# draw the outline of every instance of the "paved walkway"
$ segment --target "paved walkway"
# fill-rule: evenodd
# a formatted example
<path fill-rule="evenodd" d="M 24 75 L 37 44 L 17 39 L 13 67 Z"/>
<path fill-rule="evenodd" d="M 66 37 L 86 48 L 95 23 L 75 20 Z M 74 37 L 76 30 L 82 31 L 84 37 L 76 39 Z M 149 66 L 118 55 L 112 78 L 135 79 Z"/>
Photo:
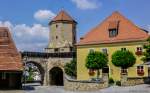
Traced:
<path fill-rule="evenodd" d="M 140 85 L 128 87 L 122 87 L 114 86 L 104 89 L 102 89 L 98 91 L 84 92 L 80 92 L 66 91 L 62 88 L 64 87 L 51 86 L 53 87 L 43 86 L 35 86 L 33 87 L 29 86 L 24 89 L 26 90 L 0 90 L 0 93 L 150 93 L 150 85 L 142 84 L 144 85 Z"/>

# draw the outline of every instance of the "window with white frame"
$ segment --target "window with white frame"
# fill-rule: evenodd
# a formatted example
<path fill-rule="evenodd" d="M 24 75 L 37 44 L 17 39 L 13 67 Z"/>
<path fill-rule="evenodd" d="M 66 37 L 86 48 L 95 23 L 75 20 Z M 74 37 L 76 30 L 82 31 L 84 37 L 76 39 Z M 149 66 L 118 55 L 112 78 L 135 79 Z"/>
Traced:
<path fill-rule="evenodd" d="M 103 48 L 102 50 L 102 54 L 103 53 L 107 55 L 108 53 L 108 52 L 107 48 Z"/>
<path fill-rule="evenodd" d="M 143 52 L 142 51 L 142 47 L 137 47 L 137 51 Z"/>
<path fill-rule="evenodd" d="M 123 68 L 121 68 L 121 72 L 122 74 L 126 74 L 127 73 L 127 69 Z"/>
<path fill-rule="evenodd" d="M 128 49 L 124 48 L 121 48 L 121 51 L 126 51 Z"/>
<path fill-rule="evenodd" d="M 6 79 L 6 73 L 0 73 L 0 78 L 2 79 Z"/>
<path fill-rule="evenodd" d="M 90 54 L 91 53 L 94 52 L 94 49 L 89 49 Z"/>
<path fill-rule="evenodd" d="M 142 66 L 137 66 L 137 71 L 139 72 L 143 72 L 144 71 L 144 67 Z"/>
<path fill-rule="evenodd" d="M 118 30 L 116 29 L 110 29 L 109 32 L 109 37 L 116 37 L 118 34 Z"/>

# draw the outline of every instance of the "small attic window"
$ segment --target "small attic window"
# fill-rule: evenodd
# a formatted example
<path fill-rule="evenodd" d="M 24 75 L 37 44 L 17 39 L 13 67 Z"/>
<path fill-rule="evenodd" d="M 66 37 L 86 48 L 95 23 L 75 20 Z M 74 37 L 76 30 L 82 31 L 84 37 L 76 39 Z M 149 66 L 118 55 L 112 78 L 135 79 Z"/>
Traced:
<path fill-rule="evenodd" d="M 109 37 L 116 37 L 118 34 L 118 30 L 116 29 L 110 29 L 109 32 Z"/>
<path fill-rule="evenodd" d="M 108 29 L 109 33 L 109 37 L 116 37 L 118 34 L 119 21 L 111 21 L 110 20 Z"/>

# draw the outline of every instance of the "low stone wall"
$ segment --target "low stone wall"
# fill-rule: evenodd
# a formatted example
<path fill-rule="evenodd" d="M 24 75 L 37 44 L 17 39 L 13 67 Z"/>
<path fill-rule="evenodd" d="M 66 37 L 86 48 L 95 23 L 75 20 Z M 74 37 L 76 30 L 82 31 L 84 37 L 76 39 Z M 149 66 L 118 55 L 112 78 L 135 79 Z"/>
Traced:
<path fill-rule="evenodd" d="M 106 76 L 104 80 L 102 78 L 102 81 L 96 81 L 98 82 L 94 81 L 82 81 L 74 80 L 70 80 L 67 78 L 65 78 L 64 83 L 64 87 L 66 90 L 75 91 L 93 91 L 108 87 L 108 78 L 106 81 Z"/>
<path fill-rule="evenodd" d="M 120 85 L 125 86 L 132 86 L 140 84 L 144 84 L 144 78 L 127 78 L 127 81 L 126 82 L 122 82 L 122 84 Z"/>

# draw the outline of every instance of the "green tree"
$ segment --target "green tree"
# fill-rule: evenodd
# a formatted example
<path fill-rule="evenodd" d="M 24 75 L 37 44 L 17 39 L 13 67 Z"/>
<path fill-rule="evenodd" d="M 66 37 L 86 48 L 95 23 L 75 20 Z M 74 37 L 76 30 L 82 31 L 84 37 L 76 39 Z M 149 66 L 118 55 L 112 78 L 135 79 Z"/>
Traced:
<path fill-rule="evenodd" d="M 77 71 L 76 60 L 74 58 L 70 63 L 66 63 L 64 69 L 66 74 L 72 77 L 76 77 L 77 75 Z"/>
<path fill-rule="evenodd" d="M 112 62 L 115 66 L 123 68 L 123 69 L 127 69 L 129 67 L 133 66 L 135 64 L 136 60 L 136 59 L 132 52 L 128 51 L 123 51 L 119 50 L 115 52 L 114 53 L 112 56 Z"/>
<path fill-rule="evenodd" d="M 86 59 L 86 63 L 85 66 L 89 69 L 93 69 L 97 70 L 97 78 L 99 78 L 99 72 L 100 74 L 99 69 L 105 68 L 103 67 L 107 66 L 108 60 L 108 59 L 106 55 L 100 52 L 96 51 L 93 52 L 89 52 L 89 53 Z"/>
<path fill-rule="evenodd" d="M 141 59 L 145 62 L 146 62 L 150 61 L 150 38 L 148 38 L 147 42 L 148 40 L 148 44 L 146 45 L 144 45 L 145 52 L 143 53 L 144 57 Z"/>

